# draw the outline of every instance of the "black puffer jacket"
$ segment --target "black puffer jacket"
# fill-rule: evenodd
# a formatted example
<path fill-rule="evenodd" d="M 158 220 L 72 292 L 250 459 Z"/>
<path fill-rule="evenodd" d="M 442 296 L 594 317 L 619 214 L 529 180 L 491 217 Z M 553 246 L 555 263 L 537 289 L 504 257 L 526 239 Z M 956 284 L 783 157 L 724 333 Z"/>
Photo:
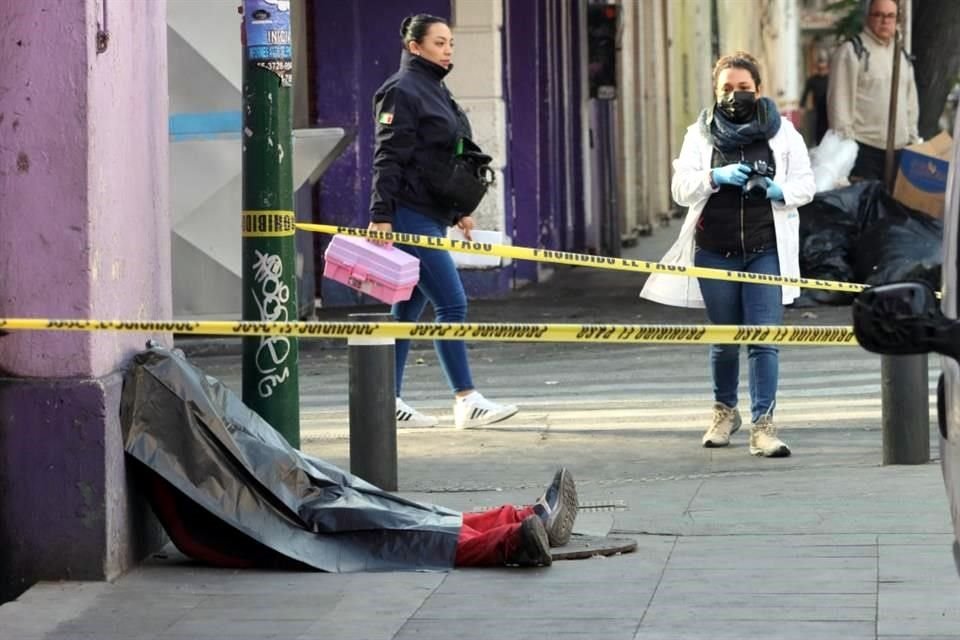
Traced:
<path fill-rule="evenodd" d="M 463 216 L 438 204 L 428 190 L 419 168 L 451 160 L 459 137 L 471 137 L 470 123 L 442 81 L 449 69 L 403 51 L 400 70 L 385 81 L 374 96 L 374 114 L 377 124 L 370 211 L 373 222 L 392 222 L 396 207 L 405 206 L 438 219 L 451 225 Z"/>
<path fill-rule="evenodd" d="M 725 255 L 744 255 L 776 248 L 776 233 L 771 204 L 768 199 L 747 199 L 741 187 L 723 185 L 710 198 L 704 208 L 696 228 L 695 237 L 696 245 L 703 249 Z M 738 151 L 727 156 L 715 148 L 712 158 L 712 167 L 716 168 L 735 162 L 741 162 L 752 166 L 758 160 L 762 160 L 772 167 L 773 163 L 772 153 L 766 140 L 760 140 L 742 147 Z"/>

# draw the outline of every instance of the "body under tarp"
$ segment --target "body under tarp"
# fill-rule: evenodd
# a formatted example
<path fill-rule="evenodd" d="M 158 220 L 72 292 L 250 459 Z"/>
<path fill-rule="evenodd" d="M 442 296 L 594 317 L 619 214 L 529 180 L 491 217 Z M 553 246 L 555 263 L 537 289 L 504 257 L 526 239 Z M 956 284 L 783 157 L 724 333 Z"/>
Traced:
<path fill-rule="evenodd" d="M 171 515 L 176 516 L 175 528 L 211 521 L 233 537 L 252 540 L 282 557 L 322 571 L 337 572 L 384 570 L 447 570 L 453 567 L 463 514 L 442 507 L 414 502 L 384 491 L 328 463 L 294 450 L 278 433 L 220 382 L 191 365 L 180 352 L 154 346 L 136 356 L 124 384 L 121 412 L 125 451 L 145 467 L 149 485 L 171 487 L 181 505 L 185 502 L 205 517 L 199 520 L 170 513 L 172 501 L 157 505 L 157 491 L 150 491 L 157 514 L 175 542 L 184 535 L 171 530 Z M 205 535 L 208 548 L 218 538 Z"/>

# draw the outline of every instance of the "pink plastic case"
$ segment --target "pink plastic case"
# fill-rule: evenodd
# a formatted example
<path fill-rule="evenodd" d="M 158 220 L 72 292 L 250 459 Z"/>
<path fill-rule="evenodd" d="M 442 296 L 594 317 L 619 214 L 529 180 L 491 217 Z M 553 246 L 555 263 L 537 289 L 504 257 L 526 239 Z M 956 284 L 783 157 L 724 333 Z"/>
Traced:
<path fill-rule="evenodd" d="M 408 300 L 419 279 L 419 259 L 394 247 L 383 247 L 372 243 L 363 238 L 335 234 L 325 252 L 324 276 L 387 303 L 392 303 Z"/>

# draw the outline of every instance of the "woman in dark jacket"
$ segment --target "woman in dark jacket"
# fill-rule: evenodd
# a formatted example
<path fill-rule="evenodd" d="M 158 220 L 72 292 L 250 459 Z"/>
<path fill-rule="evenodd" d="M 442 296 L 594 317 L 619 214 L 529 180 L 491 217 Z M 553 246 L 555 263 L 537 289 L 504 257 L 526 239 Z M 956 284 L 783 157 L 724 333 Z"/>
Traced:
<path fill-rule="evenodd" d="M 403 48 L 400 69 L 383 84 L 374 96 L 374 112 L 377 124 L 376 145 L 374 155 L 370 229 L 387 232 L 393 231 L 445 238 L 447 226 L 457 225 L 468 239 L 475 223 L 469 212 L 458 212 L 446 207 L 432 195 L 422 169 L 451 160 L 460 140 L 471 137 L 470 123 L 442 81 L 452 68 L 453 38 L 448 24 L 442 18 L 422 14 L 406 18 L 401 25 Z M 445 251 L 397 245 L 420 260 L 420 279 L 411 299 L 394 305 L 392 312 L 397 321 L 414 322 L 418 320 L 428 301 L 432 304 L 437 322 L 464 322 L 468 300 L 452 257 Z M 517 406 L 492 403 L 475 390 L 463 341 L 436 341 L 435 346 L 442 367 L 455 394 L 454 419 L 456 428 L 478 427 L 506 419 L 517 412 Z M 396 346 L 396 403 L 397 427 L 429 427 L 437 424 L 437 419 L 414 410 L 401 399 L 403 373 L 410 346 L 409 341 L 398 340 Z"/>

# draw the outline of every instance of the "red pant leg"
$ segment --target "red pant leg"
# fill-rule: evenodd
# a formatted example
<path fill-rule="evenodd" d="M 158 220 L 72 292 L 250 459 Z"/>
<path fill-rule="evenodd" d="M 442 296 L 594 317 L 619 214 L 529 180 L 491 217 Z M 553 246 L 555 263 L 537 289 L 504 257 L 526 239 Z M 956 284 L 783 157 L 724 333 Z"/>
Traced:
<path fill-rule="evenodd" d="M 464 522 L 459 536 L 454 566 L 502 566 L 517 544 L 517 534 L 524 518 L 534 513 L 532 508 L 517 509 L 509 505 L 488 511 L 462 514 Z"/>
<path fill-rule="evenodd" d="M 463 517 L 464 525 L 472 528 L 478 531 L 485 531 L 492 528 L 521 522 L 528 516 L 534 513 L 532 507 L 526 507 L 518 508 L 512 505 L 504 505 L 497 508 L 485 511 L 477 512 L 463 513 Z"/>

